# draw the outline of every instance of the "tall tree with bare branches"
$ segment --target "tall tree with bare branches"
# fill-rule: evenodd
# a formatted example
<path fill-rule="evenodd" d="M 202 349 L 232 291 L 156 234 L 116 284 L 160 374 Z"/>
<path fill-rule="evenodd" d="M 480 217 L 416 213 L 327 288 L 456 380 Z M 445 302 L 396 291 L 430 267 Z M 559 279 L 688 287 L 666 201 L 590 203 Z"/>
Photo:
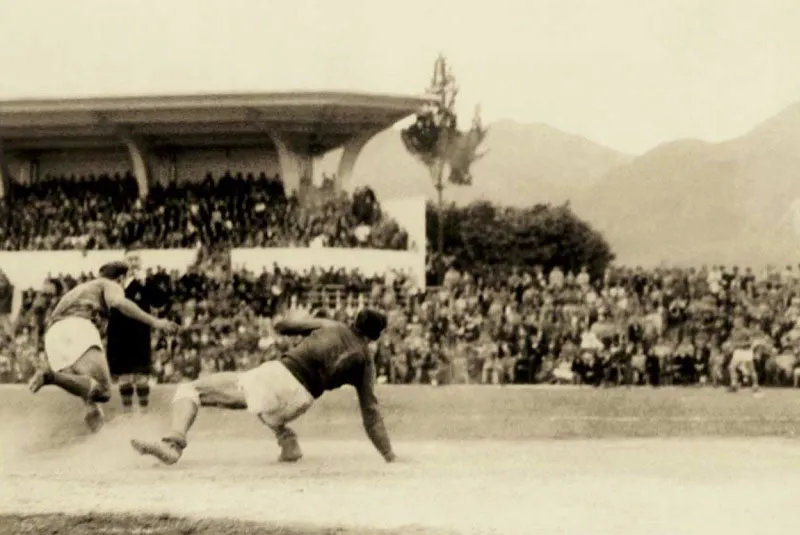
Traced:
<path fill-rule="evenodd" d="M 435 101 L 418 112 L 414 123 L 402 131 L 402 140 L 407 150 L 427 168 L 437 191 L 437 213 L 440 220 L 439 230 L 445 226 L 440 222 L 444 214 L 444 190 L 447 184 L 470 186 L 474 180 L 471 171 L 471 165 L 485 154 L 478 152 L 488 130 L 482 123 L 479 106 L 477 107 L 470 129 L 466 131 L 459 130 L 457 114 L 455 108 L 459 89 L 451 68 L 445 56 L 440 54 L 436 60 L 428 93 L 435 97 Z M 441 254 L 443 250 L 444 238 L 441 229 L 437 239 L 437 251 Z"/>

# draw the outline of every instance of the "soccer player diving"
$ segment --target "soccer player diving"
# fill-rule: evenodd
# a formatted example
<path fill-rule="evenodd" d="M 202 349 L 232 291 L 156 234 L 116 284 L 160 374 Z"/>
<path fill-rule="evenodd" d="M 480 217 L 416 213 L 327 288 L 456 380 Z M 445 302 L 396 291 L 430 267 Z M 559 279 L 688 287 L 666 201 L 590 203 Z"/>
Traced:
<path fill-rule="evenodd" d="M 387 463 L 396 460 L 379 408 L 374 390 L 376 378 L 375 364 L 368 344 L 380 337 L 387 324 L 386 315 L 375 310 L 364 309 L 358 312 L 352 325 L 322 318 L 277 318 L 273 326 L 280 335 L 304 335 L 302 341 L 277 360 L 269 361 L 249 371 L 215 373 L 177 387 L 172 404 L 171 431 L 159 441 L 131 440 L 132 447 L 143 455 L 150 455 L 169 465 L 177 463 L 188 444 L 187 437 L 201 406 L 247 411 L 255 415 L 274 432 L 281 451 L 279 462 L 296 462 L 303 456 L 296 435 L 287 425 L 306 412 L 324 392 L 350 385 L 356 388 L 366 434 Z"/>

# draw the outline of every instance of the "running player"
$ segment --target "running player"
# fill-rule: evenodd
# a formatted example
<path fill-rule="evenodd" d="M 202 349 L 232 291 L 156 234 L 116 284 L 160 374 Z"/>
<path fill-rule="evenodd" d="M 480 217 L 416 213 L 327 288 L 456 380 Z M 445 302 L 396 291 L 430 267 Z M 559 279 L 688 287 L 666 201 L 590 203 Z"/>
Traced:
<path fill-rule="evenodd" d="M 125 298 L 121 282 L 128 272 L 127 264 L 113 261 L 100 269 L 100 277 L 77 286 L 68 292 L 60 299 L 48 320 L 44 340 L 48 368 L 37 370 L 29 382 L 29 389 L 36 394 L 44 385 L 55 385 L 85 401 L 89 408 L 85 420 L 91 431 L 97 431 L 103 423 L 103 413 L 98 403 L 109 402 L 111 394 L 111 381 L 100 333 L 97 324 L 100 319 L 107 319 L 110 310 L 115 309 L 130 317 L 157 329 L 176 331 L 179 325 L 165 319 L 159 319 L 141 310 L 135 303 Z"/>
<path fill-rule="evenodd" d="M 303 340 L 280 359 L 266 362 L 253 370 L 242 372 L 222 372 L 202 377 L 190 383 L 182 383 L 177 388 L 173 399 L 171 432 L 159 441 L 132 440 L 132 445 L 140 454 L 152 455 L 167 465 L 177 463 L 187 445 L 187 435 L 195 420 L 200 406 L 214 406 L 229 409 L 245 409 L 256 416 L 274 432 L 281 450 L 279 462 L 297 462 L 302 455 L 295 433 L 286 425 L 306 412 L 323 393 L 347 385 L 353 385 L 357 392 L 365 430 L 373 444 L 387 462 L 393 462 L 395 458 L 378 405 L 374 390 L 376 371 L 368 343 L 377 340 L 386 326 L 387 319 L 381 312 L 365 309 L 358 313 L 352 326 L 323 318 L 280 319 L 273 325 L 278 334 L 306 336 Z"/>
<path fill-rule="evenodd" d="M 730 391 L 735 392 L 739 389 L 739 374 L 740 372 L 749 378 L 751 382 L 753 390 L 758 391 L 759 386 L 757 373 L 755 367 L 755 361 L 756 355 L 754 349 L 754 345 L 757 340 L 755 336 L 755 332 L 747 326 L 745 319 L 741 316 L 736 316 L 733 321 L 733 325 L 728 340 L 732 349 L 732 355 L 728 368 L 730 379 Z"/>

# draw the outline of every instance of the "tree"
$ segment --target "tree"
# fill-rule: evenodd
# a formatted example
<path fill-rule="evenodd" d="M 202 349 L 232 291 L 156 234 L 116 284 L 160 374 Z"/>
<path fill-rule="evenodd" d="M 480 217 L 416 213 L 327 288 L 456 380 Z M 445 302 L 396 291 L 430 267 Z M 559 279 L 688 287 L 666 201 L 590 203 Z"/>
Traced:
<path fill-rule="evenodd" d="M 554 206 L 540 204 L 526 208 L 502 208 L 485 201 L 478 201 L 463 207 L 457 207 L 451 204 L 444 209 L 442 216 L 428 224 L 428 237 L 440 232 L 444 238 L 444 254 L 454 260 L 456 265 L 464 269 L 482 271 L 487 267 L 495 272 L 503 272 L 506 268 L 540 266 L 547 271 L 557 267 L 569 272 L 576 272 L 583 266 L 587 267 L 593 278 L 600 277 L 614 257 L 612 250 L 602 235 L 574 214 L 569 204 Z M 429 202 L 428 213 L 432 213 L 434 208 Z"/>
<path fill-rule="evenodd" d="M 470 128 L 466 133 L 458 130 L 458 120 L 455 107 L 458 90 L 455 78 L 445 56 L 440 54 L 435 62 L 432 79 L 428 92 L 436 98 L 435 102 L 423 108 L 417 115 L 414 123 L 402 131 L 401 136 L 406 149 L 428 169 L 437 192 L 437 218 L 442 219 L 444 211 L 444 190 L 446 182 L 456 185 L 467 186 L 471 185 L 473 180 L 471 169 L 472 164 L 484 155 L 477 152 L 488 130 L 483 126 L 478 106 Z M 443 225 L 440 224 L 437 240 L 437 250 L 441 255 L 444 245 Z"/>

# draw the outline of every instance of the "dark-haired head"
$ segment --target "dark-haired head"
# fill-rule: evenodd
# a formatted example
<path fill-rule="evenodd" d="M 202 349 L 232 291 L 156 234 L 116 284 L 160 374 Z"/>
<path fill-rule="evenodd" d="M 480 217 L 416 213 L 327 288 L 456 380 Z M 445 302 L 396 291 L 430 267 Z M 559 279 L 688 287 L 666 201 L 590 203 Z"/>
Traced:
<path fill-rule="evenodd" d="M 114 261 L 105 264 L 100 268 L 99 273 L 100 277 L 117 281 L 121 280 L 127 275 L 129 268 L 125 262 L 118 261 Z"/>
<path fill-rule="evenodd" d="M 387 319 L 385 315 L 377 310 L 365 308 L 357 313 L 354 323 L 354 330 L 359 334 L 363 336 L 369 340 L 374 341 L 378 339 L 387 325 Z"/>

